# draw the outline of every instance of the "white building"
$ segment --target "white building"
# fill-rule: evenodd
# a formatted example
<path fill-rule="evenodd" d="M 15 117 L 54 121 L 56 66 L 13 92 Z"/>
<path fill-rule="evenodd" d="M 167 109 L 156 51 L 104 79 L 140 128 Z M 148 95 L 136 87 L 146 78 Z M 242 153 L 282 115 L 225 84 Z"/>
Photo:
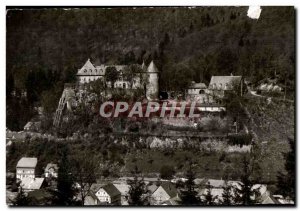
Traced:
<path fill-rule="evenodd" d="M 120 191 L 112 184 L 110 183 L 101 187 L 97 190 L 96 190 L 95 194 L 101 203 L 108 204 L 120 204 L 121 202 L 121 195 Z"/>
<path fill-rule="evenodd" d="M 45 169 L 44 173 L 46 178 L 51 177 L 57 178 L 58 174 L 58 168 L 57 164 L 52 163 L 48 163 Z"/>
<path fill-rule="evenodd" d="M 79 84 L 86 84 L 90 82 L 100 79 L 104 81 L 109 88 L 115 87 L 113 88 L 130 89 L 146 89 L 146 95 L 148 99 L 157 99 L 159 90 L 158 77 L 159 71 L 152 60 L 147 68 L 144 63 L 141 65 L 135 64 L 140 67 L 141 72 L 136 72 L 134 77 L 132 81 L 126 80 L 124 76 L 124 70 L 129 66 L 125 65 L 108 65 L 102 64 L 97 66 L 92 64 L 89 58 L 82 67 L 83 68 L 78 69 L 77 76 Z M 106 73 L 108 67 L 113 67 L 117 70 L 119 74 L 117 79 L 112 86 L 111 82 L 105 79 Z"/>
<path fill-rule="evenodd" d="M 206 90 L 207 90 L 207 86 L 203 83 L 195 83 L 193 80 L 191 84 L 186 91 L 187 98 L 190 98 L 190 100 L 203 102 L 204 101 L 207 99 Z"/>
<path fill-rule="evenodd" d="M 16 178 L 22 181 L 25 178 L 30 178 L 34 179 L 35 177 L 35 168 L 37 164 L 37 158 L 23 157 L 18 162 L 16 168 Z"/>

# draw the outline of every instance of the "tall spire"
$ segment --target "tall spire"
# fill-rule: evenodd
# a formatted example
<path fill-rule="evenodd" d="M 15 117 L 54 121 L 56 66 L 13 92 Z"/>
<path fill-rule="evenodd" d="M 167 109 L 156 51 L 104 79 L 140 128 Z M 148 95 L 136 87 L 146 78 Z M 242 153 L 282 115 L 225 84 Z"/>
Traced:
<path fill-rule="evenodd" d="M 147 72 L 158 72 L 158 70 L 156 66 L 153 61 L 153 59 L 147 69 Z"/>
<path fill-rule="evenodd" d="M 146 66 L 144 60 L 143 61 L 143 62 L 141 66 L 142 69 L 145 69 Z"/>

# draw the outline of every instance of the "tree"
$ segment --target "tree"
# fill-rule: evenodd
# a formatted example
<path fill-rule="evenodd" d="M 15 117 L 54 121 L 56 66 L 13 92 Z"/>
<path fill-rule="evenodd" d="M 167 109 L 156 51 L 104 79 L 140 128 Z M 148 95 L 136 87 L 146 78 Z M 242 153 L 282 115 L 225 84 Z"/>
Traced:
<path fill-rule="evenodd" d="M 172 166 L 168 165 L 163 165 L 160 170 L 160 177 L 163 179 L 172 179 L 173 176 L 175 172 L 174 173 L 174 168 Z"/>
<path fill-rule="evenodd" d="M 73 198 L 75 194 L 74 183 L 74 179 L 72 174 L 71 173 L 71 168 L 66 152 L 65 153 L 64 151 L 61 159 L 59 163 L 58 175 L 57 182 L 58 199 L 55 203 L 60 206 L 72 205 L 73 203 Z"/>
<path fill-rule="evenodd" d="M 133 172 L 132 172 L 134 175 L 134 179 L 132 180 L 128 180 L 127 182 L 129 185 L 130 186 L 128 194 L 128 198 L 129 205 L 139 206 L 148 205 L 149 205 L 148 192 L 146 185 L 143 178 L 139 178 L 140 174 L 140 172 L 137 167 L 136 165 Z"/>
<path fill-rule="evenodd" d="M 84 206 L 84 203 L 85 199 L 91 188 L 92 184 L 96 182 L 96 176 L 95 172 L 97 169 L 96 163 L 94 157 L 90 156 L 85 152 L 83 154 L 79 156 L 74 158 L 72 164 L 73 168 L 72 169 L 75 180 L 79 185 L 79 192 L 81 199 L 81 205 Z"/>
<path fill-rule="evenodd" d="M 186 175 L 187 180 L 184 185 L 185 185 L 185 188 L 180 192 L 180 196 L 182 205 L 192 206 L 193 205 L 197 205 L 201 204 L 201 199 L 197 196 L 198 194 L 196 190 L 195 192 L 195 186 L 196 186 L 194 182 L 195 178 L 195 174 L 193 170 L 192 164 L 190 161 L 189 165 Z"/>
<path fill-rule="evenodd" d="M 222 205 L 233 205 L 233 187 L 227 183 L 229 182 L 227 181 L 225 181 L 225 186 L 224 184 L 223 189 L 222 198 L 223 198 L 221 202 Z"/>
<path fill-rule="evenodd" d="M 241 177 L 241 182 L 239 182 L 239 187 L 235 187 L 234 190 L 234 202 L 238 204 L 247 205 L 253 205 L 257 203 L 257 198 L 259 195 L 259 188 L 261 187 L 255 188 L 254 187 L 255 184 L 251 177 L 252 171 L 253 169 L 251 165 L 251 161 L 247 156 L 243 156 L 243 173 Z"/>
<path fill-rule="evenodd" d="M 277 179 L 277 191 L 285 197 L 287 197 L 295 201 L 295 183 L 296 185 L 295 176 L 295 170 L 296 172 L 295 165 L 295 155 L 296 157 L 295 150 L 295 141 L 292 139 L 288 139 L 290 147 L 290 151 L 289 152 L 284 154 L 285 160 L 286 158 L 285 167 L 286 173 L 279 172 Z"/>
<path fill-rule="evenodd" d="M 209 206 L 214 205 L 216 205 L 215 199 L 216 201 L 217 197 L 212 195 L 211 190 L 212 192 L 212 185 L 211 187 L 210 183 L 208 183 L 207 188 L 207 192 L 208 193 L 204 194 L 204 198 L 203 203 L 206 205 L 211 205 Z"/>
<path fill-rule="evenodd" d="M 26 195 L 25 194 L 23 190 L 22 186 L 19 187 L 19 192 L 16 198 L 13 202 L 13 205 L 16 206 L 26 206 L 30 205 L 30 201 Z"/>
<path fill-rule="evenodd" d="M 105 90 L 104 83 L 102 79 L 97 79 L 99 80 L 91 81 L 89 84 L 89 91 L 92 93 L 94 93 L 98 95 L 98 96 L 102 95 L 100 94 Z"/>
<path fill-rule="evenodd" d="M 135 78 L 137 78 L 137 74 L 142 72 L 142 70 L 140 66 L 136 64 L 132 64 L 128 66 L 123 70 L 123 76 L 124 80 L 128 81 L 130 84 L 130 88 L 132 88 L 134 83 Z M 141 78 L 140 77 L 140 82 L 142 82 Z"/>
<path fill-rule="evenodd" d="M 114 66 L 110 66 L 106 68 L 106 74 L 105 72 L 106 80 L 110 82 L 111 82 L 111 88 L 114 88 L 114 84 L 116 80 L 117 81 L 119 77 L 119 73 L 115 67 Z"/>

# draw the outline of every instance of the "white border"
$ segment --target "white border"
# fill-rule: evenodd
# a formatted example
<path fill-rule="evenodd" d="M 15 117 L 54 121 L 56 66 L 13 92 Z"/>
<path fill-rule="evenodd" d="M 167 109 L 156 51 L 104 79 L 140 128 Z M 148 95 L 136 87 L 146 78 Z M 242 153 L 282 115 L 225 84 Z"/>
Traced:
<path fill-rule="evenodd" d="M 5 141 L 5 131 L 6 125 L 5 118 L 6 114 L 5 95 L 6 95 L 5 88 L 6 47 L 6 35 L 5 22 L 6 6 L 64 6 L 68 5 L 81 6 L 117 6 L 121 5 L 126 6 L 155 6 L 153 5 L 162 6 L 181 6 L 231 6 L 246 6 L 250 5 L 271 6 L 294 6 L 299 9 L 299 1 L 293 0 L 277 1 L 279 0 L 232 0 L 228 1 L 214 0 L 163 0 L 153 0 L 149 1 L 143 0 L 131 0 L 124 2 L 124 0 L 109 0 L 103 1 L 87 0 L 81 1 L 83 0 L 46 0 L 42 1 L 34 0 L 2 0 L 0 3 L 1 7 L 0 12 L 0 23 L 1 35 L 0 48 L 2 53 L 0 57 L 0 63 L 1 67 L 0 76 L 1 83 L 0 84 L 1 88 L 0 95 L 1 98 L 0 109 L 1 120 L 0 123 L 1 128 L 0 132 L 1 142 L 0 148 L 2 157 L 0 163 L 1 174 L 0 179 L 0 204 L 1 210 L 14 210 L 17 208 L 8 208 L 5 201 L 5 159 L 6 155 L 5 148 L 6 150 Z M 200 207 L 196 209 L 207 210 L 215 210 L 221 208 L 204 208 Z M 151 208 L 147 208 L 147 210 L 161 210 L 164 208 L 157 208 L 153 207 Z M 299 14 L 297 14 L 297 28 L 299 28 Z M 299 99 L 299 90 L 297 86 L 297 99 Z M 297 154 L 299 154 L 299 143 L 297 143 Z M 109 208 L 109 210 L 114 210 L 121 209 L 123 208 Z M 80 208 L 84 210 L 91 210 L 91 208 Z M 267 208 L 256 208 L 256 210 L 263 210 Z M 297 183 L 299 184 L 300 177 L 297 177 Z M 299 52 L 297 55 L 297 63 L 299 60 Z M 35 208 L 35 210 L 43 210 L 43 208 Z M 297 81 L 300 81 L 299 78 L 299 74 L 297 74 Z M 233 209 L 240 210 L 244 208 L 235 208 Z M 65 208 L 56 208 L 59 210 L 63 210 Z M 189 209 L 187 208 L 179 208 L 182 210 Z M 297 197 L 297 201 L 299 204 L 299 197 Z M 297 130 L 299 129 L 299 125 L 297 125 Z M 298 41 L 299 36 L 298 34 L 297 39 Z M 299 116 L 297 113 L 297 120 Z M 299 188 L 296 189 L 299 191 Z M 297 191 L 298 195 L 300 195 Z"/>

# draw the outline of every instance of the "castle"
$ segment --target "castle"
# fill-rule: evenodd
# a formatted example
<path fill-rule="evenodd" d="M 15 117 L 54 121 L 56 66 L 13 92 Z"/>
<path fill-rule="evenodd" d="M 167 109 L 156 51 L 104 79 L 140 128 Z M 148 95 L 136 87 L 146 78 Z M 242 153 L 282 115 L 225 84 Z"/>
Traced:
<path fill-rule="evenodd" d="M 127 65 L 107 65 L 103 64 L 96 66 L 88 59 L 84 65 L 79 69 L 76 75 L 80 85 L 84 85 L 97 80 L 101 80 L 106 83 L 106 87 L 110 88 L 131 89 L 144 89 L 148 100 L 154 100 L 158 99 L 159 89 L 158 77 L 159 72 L 156 66 L 152 60 L 148 67 L 146 67 L 145 62 L 141 65 L 135 64 L 139 69 L 139 71 L 134 73 L 133 74 L 132 80 L 128 80 L 125 76 L 125 69 L 130 67 Z M 118 78 L 113 83 L 106 78 L 107 69 L 112 67 L 118 72 Z"/>

